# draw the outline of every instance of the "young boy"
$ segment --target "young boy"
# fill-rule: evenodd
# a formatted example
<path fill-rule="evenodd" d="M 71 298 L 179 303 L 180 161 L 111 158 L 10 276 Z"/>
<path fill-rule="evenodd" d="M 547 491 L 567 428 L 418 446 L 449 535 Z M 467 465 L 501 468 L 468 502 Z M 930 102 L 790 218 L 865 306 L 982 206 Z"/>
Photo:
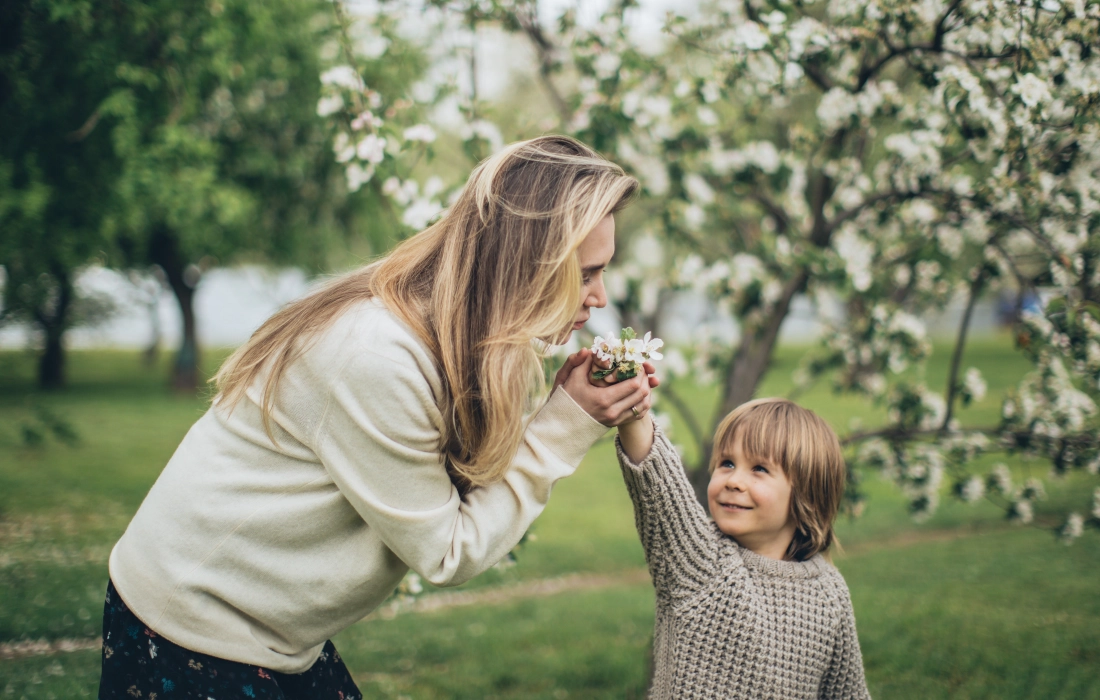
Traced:
<path fill-rule="evenodd" d="M 654 677 L 649 698 L 807 698 L 869 698 L 848 588 L 839 572 L 822 556 L 834 541 L 832 528 L 844 489 L 845 467 L 839 441 L 829 426 L 812 412 L 783 399 L 761 399 L 741 405 L 722 421 L 715 436 L 707 496 L 712 519 L 708 519 L 686 478 L 677 453 L 645 412 L 638 419 L 618 427 L 618 456 L 635 511 L 637 525 L 656 592 L 657 604 L 654 643 Z"/>

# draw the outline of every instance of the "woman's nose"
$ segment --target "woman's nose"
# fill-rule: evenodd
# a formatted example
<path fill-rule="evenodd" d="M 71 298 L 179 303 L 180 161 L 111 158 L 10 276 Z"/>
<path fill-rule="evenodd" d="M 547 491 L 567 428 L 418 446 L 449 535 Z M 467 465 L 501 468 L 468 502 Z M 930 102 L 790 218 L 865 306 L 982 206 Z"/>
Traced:
<path fill-rule="evenodd" d="M 602 278 L 594 283 L 590 289 L 588 295 L 585 300 L 585 306 L 591 308 L 604 308 L 608 302 L 606 291 Z"/>

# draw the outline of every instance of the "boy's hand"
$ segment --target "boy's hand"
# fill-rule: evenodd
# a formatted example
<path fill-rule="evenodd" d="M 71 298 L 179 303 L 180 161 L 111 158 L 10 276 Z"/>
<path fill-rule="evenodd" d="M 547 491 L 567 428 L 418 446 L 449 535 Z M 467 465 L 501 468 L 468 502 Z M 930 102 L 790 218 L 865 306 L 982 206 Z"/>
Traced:
<path fill-rule="evenodd" d="M 619 423 L 618 428 L 620 442 L 628 458 L 636 464 L 644 460 L 651 451 L 654 437 L 654 427 L 649 411 L 652 399 L 647 399 L 645 404 L 635 407 L 637 412 L 635 419 Z M 643 363 L 647 384 L 651 389 L 659 386 L 659 380 L 655 375 L 655 366 L 648 361 Z M 619 380 L 613 373 L 596 380 L 589 371 L 589 382 L 595 386 L 609 386 L 625 380 Z M 597 368 L 606 369 L 610 368 L 610 363 L 593 357 L 592 364 L 592 372 Z"/>

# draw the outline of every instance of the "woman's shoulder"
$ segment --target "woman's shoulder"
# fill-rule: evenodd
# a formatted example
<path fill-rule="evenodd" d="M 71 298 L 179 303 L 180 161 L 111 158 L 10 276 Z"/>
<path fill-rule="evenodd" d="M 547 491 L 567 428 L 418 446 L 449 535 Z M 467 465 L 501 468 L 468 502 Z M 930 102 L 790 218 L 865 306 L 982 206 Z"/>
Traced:
<path fill-rule="evenodd" d="M 411 328 L 379 300 L 373 298 L 354 303 L 342 312 L 319 337 L 316 350 L 319 354 L 348 359 L 364 355 L 384 357 L 400 363 L 412 362 L 418 364 L 425 362 L 434 365 L 429 351 Z"/>
<path fill-rule="evenodd" d="M 422 377 L 431 387 L 434 393 L 439 387 L 439 373 L 432 354 L 410 327 L 380 301 L 372 298 L 355 303 L 342 312 L 303 352 L 304 360 L 314 370 L 330 376 L 365 380 L 376 386 L 391 381 L 402 381 L 403 377 Z"/>

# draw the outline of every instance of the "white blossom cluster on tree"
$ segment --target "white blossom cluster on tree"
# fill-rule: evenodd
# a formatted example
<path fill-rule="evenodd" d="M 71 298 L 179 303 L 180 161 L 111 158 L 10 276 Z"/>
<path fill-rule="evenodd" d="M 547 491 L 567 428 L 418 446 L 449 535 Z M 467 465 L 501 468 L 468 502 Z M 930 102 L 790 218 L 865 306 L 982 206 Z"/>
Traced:
<path fill-rule="evenodd" d="M 528 39 L 538 58 L 538 73 L 562 130 L 591 144 L 638 175 L 652 224 L 608 283 L 625 324 L 652 329 L 669 290 L 693 288 L 739 321 L 740 338 L 733 344 L 705 328 L 665 354 L 670 373 L 719 383 L 719 417 L 754 396 L 796 295 L 843 301 L 844 309 L 800 368 L 795 379 L 803 386 L 825 379 L 881 408 L 885 423 L 843 437 L 854 463 L 877 467 L 900 484 L 917 516 L 929 515 L 948 488 L 961 501 L 991 500 L 1020 522 L 1031 522 L 1045 490 L 1040 480 L 1017 480 L 1003 463 L 982 473 L 974 461 L 993 452 L 1048 460 L 1054 476 L 1100 469 L 1100 1 L 921 0 L 762 0 L 701 4 L 682 16 L 669 14 L 663 42 L 639 41 L 624 20 L 633 3 L 617 1 L 594 26 L 580 26 L 569 11 L 551 28 L 540 22 L 538 3 L 522 0 L 430 3 L 432 11 L 464 28 L 491 22 Z M 438 130 L 420 120 L 430 113 L 407 95 L 376 96 L 351 68 L 333 68 L 321 78 L 332 90 L 317 109 L 340 119 L 335 157 L 348 165 L 349 190 L 378 181 L 415 230 L 444 210 L 448 182 L 415 184 L 400 168 L 429 144 Z M 1035 367 L 1005 400 L 999 425 L 960 425 L 958 406 L 983 399 L 987 387 L 980 368 L 961 365 L 974 305 L 982 295 L 1000 290 L 1017 294 L 1016 342 Z M 965 303 L 946 386 L 929 386 L 922 378 L 932 348 L 922 319 L 960 297 Z M 1100 487 L 1086 494 L 1052 526 L 1068 541 L 1100 522 Z M 713 426 L 702 425 L 675 392 L 675 379 L 663 395 L 684 417 L 705 469 Z M 465 101 L 467 143 L 478 138 L 491 150 L 500 133 L 477 115 L 476 93 Z M 382 3 L 387 12 L 359 18 L 376 32 L 394 31 L 401 5 Z M 1048 301 L 1042 309 L 1027 303 L 1041 286 Z"/>

